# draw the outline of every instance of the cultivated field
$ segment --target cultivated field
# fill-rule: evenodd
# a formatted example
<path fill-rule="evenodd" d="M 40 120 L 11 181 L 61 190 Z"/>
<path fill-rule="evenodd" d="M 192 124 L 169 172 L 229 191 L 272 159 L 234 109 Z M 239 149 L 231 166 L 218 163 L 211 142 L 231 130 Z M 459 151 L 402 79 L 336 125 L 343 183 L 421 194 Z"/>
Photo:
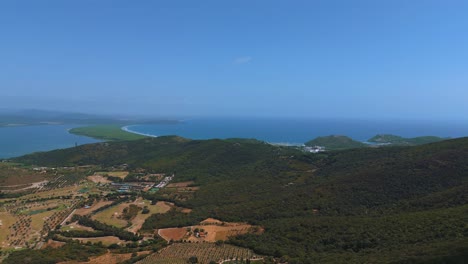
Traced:
<path fill-rule="evenodd" d="M 179 241 L 183 239 L 188 235 L 190 228 L 187 228 L 184 227 L 180 228 L 171 228 L 159 229 L 157 234 L 167 241 L 171 241 L 171 240 L 175 241 Z"/>
<path fill-rule="evenodd" d="M 175 243 L 163 249 L 159 252 L 151 255 L 141 261 L 136 263 L 143 264 L 186 264 L 190 257 L 195 256 L 198 258 L 198 263 L 203 264 L 207 264 L 211 261 L 214 261 L 218 263 L 225 260 L 234 259 L 257 259 L 261 257 L 257 255 L 251 250 L 230 245 L 225 244 L 221 245 L 217 245 L 212 243 Z"/>
<path fill-rule="evenodd" d="M 262 233 L 262 228 L 244 223 L 238 223 L 222 222 L 212 218 L 208 218 L 200 223 L 199 225 L 188 227 L 159 229 L 158 234 L 167 241 L 184 241 L 184 240 L 192 242 L 215 242 L 219 240 L 226 241 L 229 237 L 249 233 Z"/>

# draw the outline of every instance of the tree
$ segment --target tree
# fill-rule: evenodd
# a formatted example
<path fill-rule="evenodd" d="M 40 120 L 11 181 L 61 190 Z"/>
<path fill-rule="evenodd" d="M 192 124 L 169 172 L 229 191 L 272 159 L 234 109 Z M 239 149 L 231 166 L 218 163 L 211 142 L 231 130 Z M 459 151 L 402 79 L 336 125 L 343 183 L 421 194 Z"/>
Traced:
<path fill-rule="evenodd" d="M 193 264 L 198 263 L 198 258 L 195 256 L 193 256 L 189 258 L 189 263 Z"/>

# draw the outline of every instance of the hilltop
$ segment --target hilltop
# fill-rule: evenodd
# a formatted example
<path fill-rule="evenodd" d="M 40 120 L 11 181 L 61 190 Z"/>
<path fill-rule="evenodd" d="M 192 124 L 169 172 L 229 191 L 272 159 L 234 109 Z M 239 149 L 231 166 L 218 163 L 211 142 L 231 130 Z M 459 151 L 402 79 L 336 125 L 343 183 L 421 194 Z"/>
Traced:
<path fill-rule="evenodd" d="M 318 137 L 305 143 L 306 146 L 320 146 L 325 147 L 326 150 L 341 150 L 345 149 L 358 148 L 367 147 L 368 145 L 358 141 L 356 141 L 346 136 L 336 135 L 332 135 L 330 136 Z"/>
<path fill-rule="evenodd" d="M 140 232 L 152 232 L 156 229 L 195 226 L 205 219 L 214 218 L 224 222 L 243 222 L 260 227 L 265 231 L 260 234 L 249 233 L 229 238 L 229 243 L 254 250 L 258 254 L 279 258 L 290 263 L 356 263 L 369 262 L 390 263 L 455 262 L 466 258 L 468 235 L 466 228 L 468 206 L 468 180 L 467 176 L 468 138 L 454 139 L 426 145 L 410 147 L 358 148 L 340 151 L 326 152 L 321 155 L 308 154 L 294 148 L 274 146 L 259 141 L 238 139 L 224 140 L 193 140 L 177 137 L 160 137 L 129 141 L 90 144 L 68 149 L 28 155 L 13 160 L 18 162 L 43 166 L 77 166 L 84 165 L 112 168 L 124 165 L 131 173 L 126 177 L 136 177 L 138 171 L 175 173 L 175 182 L 186 182 L 177 189 L 168 188 L 154 193 L 141 193 L 142 197 L 149 200 L 171 202 L 179 208 L 190 208 L 190 213 L 174 210 L 149 216 L 142 225 Z M 11 260 L 20 255 L 13 254 Z"/>

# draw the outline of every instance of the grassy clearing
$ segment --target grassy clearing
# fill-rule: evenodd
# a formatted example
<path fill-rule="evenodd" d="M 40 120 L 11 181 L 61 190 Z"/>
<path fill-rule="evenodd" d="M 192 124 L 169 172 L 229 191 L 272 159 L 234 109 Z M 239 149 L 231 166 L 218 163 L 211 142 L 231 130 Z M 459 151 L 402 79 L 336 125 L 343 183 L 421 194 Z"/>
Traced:
<path fill-rule="evenodd" d="M 50 217 L 55 211 L 56 210 L 50 210 L 52 211 L 47 211 L 35 214 L 31 216 L 32 220 L 31 226 L 33 230 L 38 232 L 42 230 L 44 223 L 46 218 Z"/>
<path fill-rule="evenodd" d="M 45 179 L 44 175 L 34 171 L 16 166 L 11 165 L 11 163 L 6 163 L 0 162 L 0 186 L 5 187 L 11 186 L 13 187 L 19 185 L 28 185 L 34 182 L 39 182 Z M 22 188 L 26 186 L 24 186 L 17 186 Z"/>
<path fill-rule="evenodd" d="M 106 209 L 106 210 L 99 212 L 91 218 L 100 222 L 115 226 L 121 228 L 127 226 L 127 221 L 118 218 L 122 213 L 123 209 L 129 206 L 129 204 L 128 203 L 124 203 Z"/>
<path fill-rule="evenodd" d="M 121 129 L 121 125 L 97 125 L 93 126 L 90 126 L 74 128 L 68 131 L 73 134 L 85 136 L 107 141 L 135 140 L 145 138 L 145 136 L 140 135 L 128 132 Z"/>
<path fill-rule="evenodd" d="M 74 240 L 78 240 L 84 243 L 88 242 L 95 243 L 101 242 L 105 245 L 107 246 L 111 244 L 125 244 L 125 241 L 121 240 L 117 237 L 113 236 L 103 236 L 105 237 L 86 238 L 73 238 Z"/>
<path fill-rule="evenodd" d="M 131 220 L 132 224 L 128 229 L 128 231 L 135 233 L 141 228 L 146 219 L 152 215 L 152 214 L 161 213 L 165 213 L 171 209 L 172 207 L 164 202 L 159 202 L 154 205 L 151 205 L 151 202 L 147 200 L 142 200 L 144 201 L 137 201 L 135 204 L 140 207 L 148 206 L 146 207 L 151 211 L 147 214 L 142 214 L 140 211 L 132 221 Z"/>
<path fill-rule="evenodd" d="M 77 193 L 78 189 L 79 189 L 83 188 L 79 186 L 68 186 L 58 189 L 50 190 L 42 192 L 34 193 L 29 194 L 21 197 L 21 200 L 33 199 L 50 198 L 50 197 L 65 196 L 72 195 Z"/>
<path fill-rule="evenodd" d="M 114 177 L 118 177 L 122 179 L 123 179 L 130 173 L 127 171 L 113 171 L 111 172 L 104 171 L 100 172 L 96 172 L 95 175 L 108 176 Z"/>

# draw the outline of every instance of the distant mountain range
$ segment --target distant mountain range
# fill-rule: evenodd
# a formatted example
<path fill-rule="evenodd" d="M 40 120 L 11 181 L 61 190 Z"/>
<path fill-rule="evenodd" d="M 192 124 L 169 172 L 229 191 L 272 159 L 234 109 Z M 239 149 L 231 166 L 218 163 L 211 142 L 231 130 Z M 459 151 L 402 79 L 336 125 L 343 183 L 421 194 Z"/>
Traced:
<path fill-rule="evenodd" d="M 410 138 L 406 138 L 394 135 L 388 134 L 381 134 L 375 136 L 368 140 L 368 142 L 383 144 L 404 145 L 412 146 L 425 144 L 432 143 L 448 139 L 450 138 L 444 138 L 433 136 L 425 136 Z"/>
<path fill-rule="evenodd" d="M 8 110 L 4 109 L 0 111 L 0 126 L 40 125 L 61 124 L 129 124 L 138 122 L 139 123 L 157 123 L 166 122 L 173 123 L 178 122 L 175 120 L 150 118 L 132 117 L 124 117 L 105 115 L 99 115 L 80 113 L 43 110 L 34 109 L 16 110 Z"/>

